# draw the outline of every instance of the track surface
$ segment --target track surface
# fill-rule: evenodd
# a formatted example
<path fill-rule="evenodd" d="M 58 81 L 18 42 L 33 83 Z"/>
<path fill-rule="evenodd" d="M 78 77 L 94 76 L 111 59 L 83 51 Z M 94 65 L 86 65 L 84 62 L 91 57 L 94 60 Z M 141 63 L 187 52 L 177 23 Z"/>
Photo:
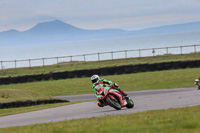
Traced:
<path fill-rule="evenodd" d="M 178 89 L 168 89 L 162 90 L 142 91 L 128 92 L 128 94 L 133 100 L 136 106 L 132 109 L 123 108 L 122 110 L 116 110 L 108 106 L 101 108 L 96 105 L 96 101 L 81 103 L 53 108 L 36 111 L 8 116 L 0 117 L 0 128 L 15 126 L 29 125 L 31 124 L 51 122 L 76 119 L 96 117 L 101 117 L 101 116 L 121 114 L 139 112 L 149 110 L 165 109 L 189 106 L 200 105 L 200 91 L 195 88 L 182 88 Z M 61 98 L 68 99 L 68 100 L 72 101 L 79 100 L 77 101 L 84 100 L 89 100 L 96 99 L 94 95 L 86 94 L 87 95 L 66 96 L 58 97 Z"/>

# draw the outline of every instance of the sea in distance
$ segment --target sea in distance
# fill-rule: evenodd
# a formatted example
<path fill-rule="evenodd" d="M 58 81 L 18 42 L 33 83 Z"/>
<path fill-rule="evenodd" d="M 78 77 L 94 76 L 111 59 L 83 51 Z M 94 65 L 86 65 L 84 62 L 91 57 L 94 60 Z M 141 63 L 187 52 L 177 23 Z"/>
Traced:
<path fill-rule="evenodd" d="M 167 54 L 165 53 L 172 54 L 189 53 L 194 52 L 194 48 L 198 53 L 200 50 L 200 46 L 196 46 L 196 48 L 192 47 L 183 47 L 181 50 L 180 47 L 176 48 L 170 48 L 168 49 L 164 47 L 170 47 L 190 45 L 200 45 L 200 32 L 194 32 L 190 33 L 180 33 L 165 35 L 137 36 L 139 37 L 126 37 L 96 40 L 76 41 L 63 43 L 41 44 L 30 45 L 10 46 L 5 46 L 0 48 L 0 59 L 1 63 L 0 69 L 12 68 L 17 67 L 22 67 L 39 66 L 46 65 L 55 64 L 59 62 L 78 61 L 94 61 L 99 60 L 123 58 L 128 57 L 140 57 L 158 55 Z M 123 51 L 125 50 L 134 50 L 136 51 L 121 52 L 110 54 L 112 53 L 107 53 L 98 55 L 93 53 L 109 52 L 114 51 Z M 43 60 L 42 58 L 49 58 L 51 57 L 62 57 L 64 58 L 59 58 L 47 59 Z M 83 56 L 74 56 L 77 55 L 82 55 L 84 54 L 94 54 Z M 149 50 L 145 50 L 137 51 L 140 49 L 151 49 Z M 163 49 L 157 49 L 153 50 L 153 48 L 165 48 Z M 37 60 L 28 60 L 30 59 L 39 59 Z M 68 57 L 63 57 L 64 56 L 70 56 Z M 26 60 L 28 61 L 21 61 Z"/>

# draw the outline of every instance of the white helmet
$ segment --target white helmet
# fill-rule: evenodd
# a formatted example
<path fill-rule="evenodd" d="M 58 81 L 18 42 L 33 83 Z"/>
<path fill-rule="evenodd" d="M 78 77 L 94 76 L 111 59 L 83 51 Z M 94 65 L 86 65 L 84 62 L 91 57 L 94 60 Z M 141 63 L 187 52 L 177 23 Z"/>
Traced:
<path fill-rule="evenodd" d="M 91 78 L 92 83 L 96 85 L 97 84 L 99 83 L 99 79 L 100 79 L 98 75 L 93 75 Z"/>

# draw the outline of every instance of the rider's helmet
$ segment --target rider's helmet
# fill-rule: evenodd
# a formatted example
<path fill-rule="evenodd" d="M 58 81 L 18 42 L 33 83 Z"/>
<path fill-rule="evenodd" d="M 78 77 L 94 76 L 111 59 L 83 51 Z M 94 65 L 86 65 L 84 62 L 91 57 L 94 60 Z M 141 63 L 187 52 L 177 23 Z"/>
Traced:
<path fill-rule="evenodd" d="M 92 83 L 96 85 L 99 83 L 99 79 L 100 79 L 98 75 L 93 75 L 91 78 Z"/>

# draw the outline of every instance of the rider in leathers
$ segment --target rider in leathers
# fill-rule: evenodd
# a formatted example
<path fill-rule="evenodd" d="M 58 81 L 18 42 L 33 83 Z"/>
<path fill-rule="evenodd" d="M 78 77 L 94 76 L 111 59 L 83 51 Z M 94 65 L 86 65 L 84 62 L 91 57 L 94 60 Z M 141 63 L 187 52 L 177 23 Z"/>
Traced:
<path fill-rule="evenodd" d="M 102 96 L 98 96 L 97 94 L 97 90 L 102 87 L 106 87 L 111 86 L 115 89 L 119 91 L 120 93 L 126 97 L 127 97 L 127 94 L 120 88 L 119 87 L 116 83 L 112 83 L 112 82 L 105 79 L 100 79 L 98 75 L 93 75 L 91 78 L 92 84 L 93 82 L 93 87 L 92 87 L 95 93 L 96 98 L 97 96 L 98 103 L 97 103 L 99 107 L 102 107 L 106 105 L 101 99 Z"/>

